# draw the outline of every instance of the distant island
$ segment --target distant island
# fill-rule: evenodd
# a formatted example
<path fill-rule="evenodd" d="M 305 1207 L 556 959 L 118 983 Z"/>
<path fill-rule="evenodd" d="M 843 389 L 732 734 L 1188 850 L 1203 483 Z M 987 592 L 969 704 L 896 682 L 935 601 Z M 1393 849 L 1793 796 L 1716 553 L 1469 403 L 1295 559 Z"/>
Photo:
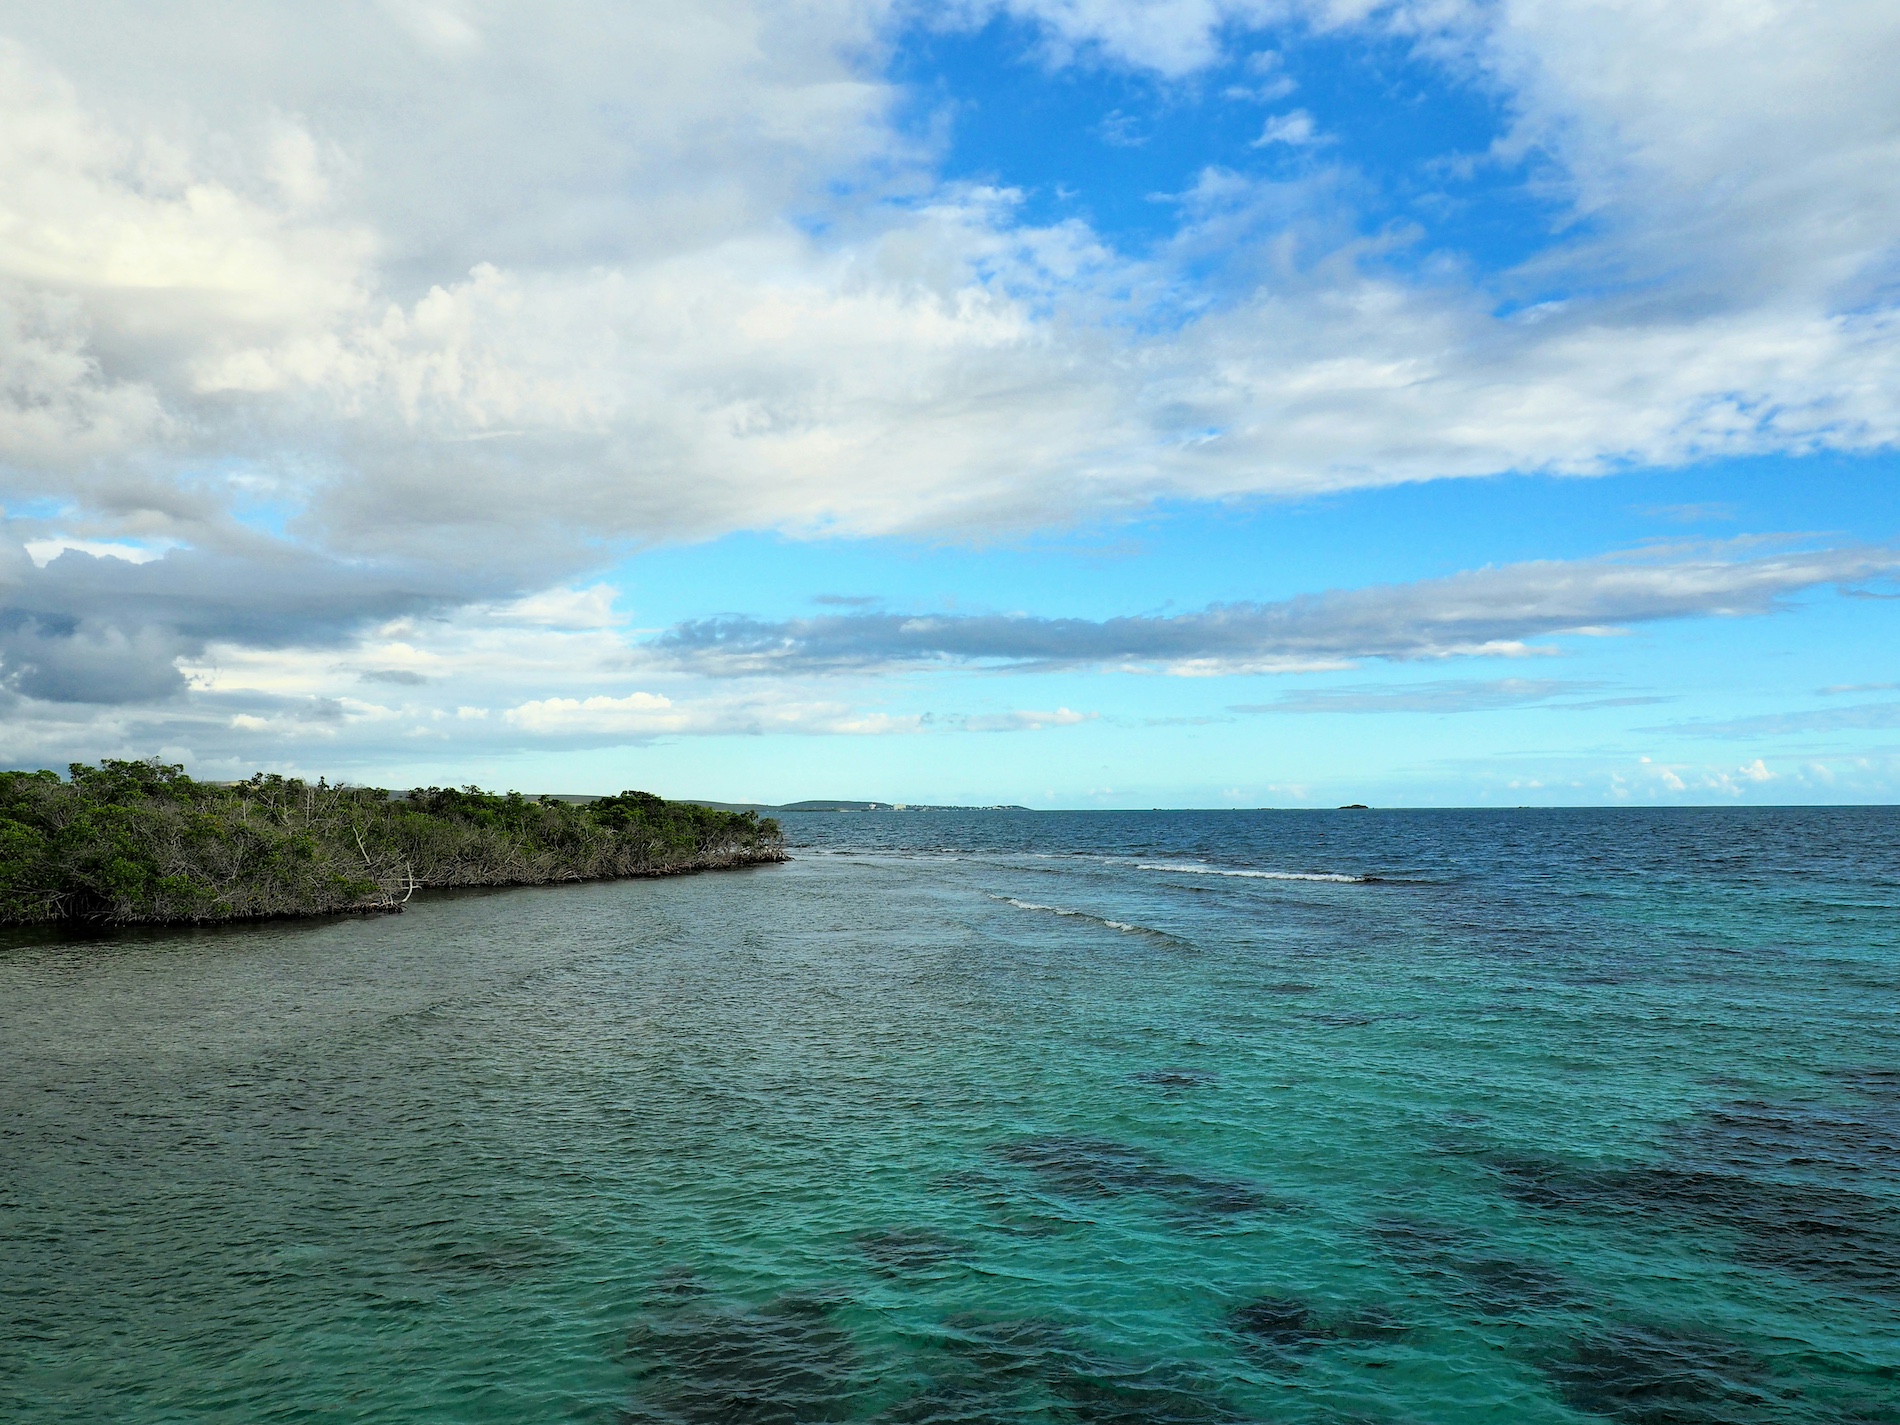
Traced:
<path fill-rule="evenodd" d="M 942 805 L 841 800 L 808 800 L 778 805 L 735 803 L 695 800 L 691 804 L 712 809 L 740 812 L 775 813 L 897 811 L 924 812 L 997 811 L 1029 811 L 1027 807 L 1010 804 L 973 806 L 961 805 Z"/>
<path fill-rule="evenodd" d="M 0 773 L 0 925 L 83 923 L 104 925 L 169 924 L 399 910 L 417 889 L 517 885 L 687 873 L 786 860 L 779 824 L 756 813 L 667 800 L 638 790 L 587 799 L 494 794 L 477 788 L 419 788 L 403 793 L 260 774 L 235 784 L 194 781 L 178 765 L 108 760 L 97 766 L 73 763 L 65 780 L 52 771 Z"/>

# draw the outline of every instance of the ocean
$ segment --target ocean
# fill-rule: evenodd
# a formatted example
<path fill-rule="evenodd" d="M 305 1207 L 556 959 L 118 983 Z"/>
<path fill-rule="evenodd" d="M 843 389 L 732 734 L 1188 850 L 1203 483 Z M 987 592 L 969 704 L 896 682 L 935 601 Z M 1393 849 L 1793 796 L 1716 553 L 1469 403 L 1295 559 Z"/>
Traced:
<path fill-rule="evenodd" d="M 786 817 L 792 863 L 667 880 L 421 896 L 400 916 L 89 937 L 13 933 L 0 948 L 0 1419 L 22 1422 L 1130 1422 L 1900 1422 L 1900 809 L 811 814 Z"/>

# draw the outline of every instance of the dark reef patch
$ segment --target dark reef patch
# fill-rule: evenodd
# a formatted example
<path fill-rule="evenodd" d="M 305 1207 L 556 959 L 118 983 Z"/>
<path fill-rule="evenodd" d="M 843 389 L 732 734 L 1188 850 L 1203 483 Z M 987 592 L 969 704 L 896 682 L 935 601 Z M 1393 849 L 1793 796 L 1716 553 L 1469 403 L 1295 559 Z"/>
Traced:
<path fill-rule="evenodd" d="M 1110 1140 L 1082 1136 L 1056 1135 L 1010 1141 L 992 1149 L 1002 1160 L 1031 1173 L 1048 1192 L 1073 1199 L 1092 1200 L 1145 1196 L 1163 1202 L 1174 1210 L 1201 1217 L 1231 1216 L 1287 1207 L 1242 1180 L 1204 1177 L 1171 1165 L 1140 1148 Z"/>
<path fill-rule="evenodd" d="M 1410 1324 L 1382 1306 L 1360 1306 L 1340 1320 L 1335 1329 L 1340 1339 L 1364 1343 L 1397 1341 L 1408 1335 L 1412 1329 Z"/>
<path fill-rule="evenodd" d="M 672 1301 L 676 1302 L 693 1299 L 707 1295 L 710 1289 L 701 1277 L 688 1267 L 675 1267 L 662 1272 L 646 1295 L 649 1305 Z"/>
<path fill-rule="evenodd" d="M 1202 1392 L 1183 1377 L 1169 1378 L 1154 1368 L 1099 1362 L 1055 1375 L 1051 1383 L 1058 1400 L 1057 1416 L 1080 1425 L 1231 1425 L 1239 1425 L 1240 1418 L 1213 1396 Z"/>
<path fill-rule="evenodd" d="M 1297 1358 L 1338 1337 L 1336 1332 L 1320 1324 L 1306 1305 L 1291 1299 L 1267 1296 L 1259 1298 L 1229 1313 L 1227 1323 L 1230 1329 L 1249 1343 L 1264 1347 L 1272 1354 L 1284 1358 Z"/>
<path fill-rule="evenodd" d="M 1863 1094 L 1900 1106 L 1900 1068 L 1876 1065 L 1859 1065 L 1826 1071 L 1829 1078 Z"/>
<path fill-rule="evenodd" d="M 1466 1242 L 1469 1234 L 1441 1224 L 1413 1217 L 1393 1215 L 1379 1218 L 1372 1226 L 1371 1235 L 1392 1254 L 1402 1259 L 1452 1249 Z"/>
<path fill-rule="evenodd" d="M 1360 1345 L 1389 1343 L 1405 1337 L 1410 1326 L 1380 1306 L 1361 1307 L 1333 1320 L 1321 1316 L 1296 1299 L 1267 1295 L 1229 1311 L 1225 1320 L 1225 1328 L 1271 1367 L 1283 1370 L 1298 1370 L 1304 1357 L 1329 1344 Z"/>
<path fill-rule="evenodd" d="M 854 1240 L 859 1251 L 875 1269 L 887 1275 L 926 1272 L 971 1259 L 975 1250 L 971 1244 L 925 1228 L 888 1228 L 859 1234 Z"/>
<path fill-rule="evenodd" d="M 1224 1403 L 1211 1383 L 1192 1371 L 1171 1363 L 1123 1359 L 1090 1349 L 1070 1326 L 1047 1320 L 961 1317 L 950 1319 L 926 1356 L 928 1375 L 926 1386 L 876 1418 L 887 1425 L 1014 1425 L 1033 1420 L 1054 1420 L 1083 1425 L 1239 1425 L 1240 1417 Z"/>
<path fill-rule="evenodd" d="M 1776 1402 L 1763 1386 L 1767 1376 L 1764 1364 L 1750 1353 L 1717 1337 L 1644 1325 L 1628 1325 L 1576 1341 L 1568 1351 L 1538 1363 L 1566 1404 L 1574 1409 L 1630 1425 L 1734 1425 L 1738 1422 L 1771 1419 L 1760 1412 Z"/>
<path fill-rule="evenodd" d="M 1590 1304 L 1585 1290 L 1567 1276 L 1542 1263 L 1488 1251 L 1473 1251 L 1465 1235 L 1438 1225 L 1405 1218 L 1385 1218 L 1373 1227 L 1373 1235 L 1405 1268 L 1437 1280 L 1449 1298 L 1469 1310 L 1488 1317 L 1513 1317 L 1530 1310 L 1576 1309 Z"/>
<path fill-rule="evenodd" d="M 649 1300 L 649 1312 L 627 1335 L 626 1346 L 636 1377 L 636 1393 L 624 1420 L 672 1425 L 791 1425 L 847 1419 L 854 1415 L 867 1387 L 862 1363 L 847 1331 L 833 1319 L 839 1301 L 823 1296 L 789 1294 L 757 1308 L 713 1298 L 688 1279 L 674 1278 Z"/>
<path fill-rule="evenodd" d="M 1484 1315 L 1509 1316 L 1527 1309 L 1551 1309 L 1574 1308 L 1585 1304 L 1581 1292 L 1569 1278 L 1542 1264 L 1520 1258 L 1491 1256 L 1475 1258 L 1447 1258 L 1447 1263 L 1466 1283 L 1462 1297 Z"/>
<path fill-rule="evenodd" d="M 1855 1094 L 1835 1098 L 1741 1099 L 1708 1108 L 1673 1126 L 1663 1138 L 1670 1154 L 1664 1161 L 1607 1167 L 1578 1165 L 1551 1158 L 1502 1155 L 1486 1159 L 1510 1196 L 1531 1207 L 1604 1216 L 1672 1219 L 1728 1235 L 1737 1259 L 1836 1287 L 1889 1297 L 1900 1296 L 1900 1092 L 1893 1072 L 1875 1066 L 1836 1071 L 1829 1076 Z"/>
<path fill-rule="evenodd" d="M 1143 1071 L 1130 1075 L 1129 1082 L 1174 1091 L 1210 1086 L 1219 1082 L 1219 1075 L 1208 1071 L 1189 1069 L 1170 1068 Z"/>
<path fill-rule="evenodd" d="M 637 1385 L 623 1425 L 791 1425 L 865 1418 L 886 1425 L 1009 1425 L 1034 1419 L 1086 1425 L 1239 1425 L 1243 1418 L 1225 1404 L 1216 1381 L 1176 1363 L 1129 1359 L 1093 1349 L 1075 1327 L 1058 1321 L 960 1316 L 948 1320 L 900 1363 L 868 1362 L 836 1315 L 847 1302 L 825 1294 L 787 1294 L 759 1307 L 717 1297 L 689 1273 L 674 1273 L 657 1285 L 625 1343 Z"/>
<path fill-rule="evenodd" d="M 1900 1294 L 1900 1236 L 1892 1203 L 1866 1193 L 1818 1182 L 1797 1183 L 1708 1168 L 1655 1165 L 1613 1169 L 1581 1168 L 1546 1159 L 1509 1158 L 1492 1160 L 1507 1192 L 1518 1201 L 1541 1209 L 1680 1218 L 1733 1235 L 1740 1259 L 1817 1281 L 1887 1295 Z"/>
<path fill-rule="evenodd" d="M 1891 1171 L 1900 1161 L 1900 1103 L 1854 1103 L 1841 1105 L 1744 1100 L 1708 1110 L 1679 1125 L 1669 1136 L 1670 1147 L 1684 1160 L 1717 1168 L 1756 1173 L 1790 1172 L 1807 1178 L 1818 1174 L 1861 1175 Z"/>

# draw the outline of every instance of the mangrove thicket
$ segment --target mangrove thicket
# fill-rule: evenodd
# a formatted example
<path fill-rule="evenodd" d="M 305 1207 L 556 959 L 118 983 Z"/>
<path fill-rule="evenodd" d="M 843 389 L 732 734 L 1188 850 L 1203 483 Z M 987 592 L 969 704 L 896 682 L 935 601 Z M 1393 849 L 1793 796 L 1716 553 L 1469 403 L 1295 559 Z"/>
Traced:
<path fill-rule="evenodd" d="M 783 839 L 777 823 L 750 812 L 720 811 L 636 791 L 580 802 L 434 786 L 401 793 L 261 773 L 238 783 L 203 783 L 162 762 L 105 760 L 98 766 L 74 763 L 65 779 L 50 771 L 0 773 L 0 925 L 74 921 L 97 924 L 186 923 L 398 909 L 419 888 L 527 885 L 618 877 L 663 875 L 784 860 Z"/>

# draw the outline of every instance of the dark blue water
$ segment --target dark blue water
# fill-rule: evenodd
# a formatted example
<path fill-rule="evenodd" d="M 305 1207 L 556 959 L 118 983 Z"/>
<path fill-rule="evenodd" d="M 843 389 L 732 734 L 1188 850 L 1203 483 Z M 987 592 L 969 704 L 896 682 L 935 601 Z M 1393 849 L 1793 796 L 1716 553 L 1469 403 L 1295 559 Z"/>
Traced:
<path fill-rule="evenodd" d="M 0 962 L 0 1418 L 39 1421 L 1377 1421 L 1874 1422 L 1900 1419 L 1900 812 L 1880 810 L 811 815 L 788 818 L 795 863 L 724 875 L 431 898 L 399 917 L 78 941 L 16 936 Z"/>

